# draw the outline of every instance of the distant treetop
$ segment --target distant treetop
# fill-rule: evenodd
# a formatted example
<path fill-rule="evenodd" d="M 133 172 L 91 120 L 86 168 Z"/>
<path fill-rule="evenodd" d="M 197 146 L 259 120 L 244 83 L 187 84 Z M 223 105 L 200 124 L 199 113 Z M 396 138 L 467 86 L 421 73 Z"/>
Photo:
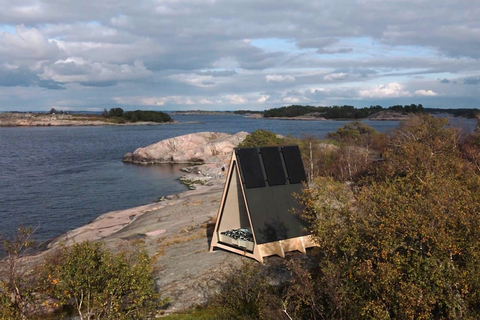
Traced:
<path fill-rule="evenodd" d="M 124 112 L 122 108 L 112 108 L 108 113 L 108 117 L 120 118 L 124 121 L 133 122 L 141 121 L 150 122 L 155 122 L 159 123 L 172 121 L 172 118 L 167 114 L 162 112 L 156 111 L 144 111 L 140 110 Z"/>
<path fill-rule="evenodd" d="M 297 105 L 286 106 L 279 108 L 275 108 L 264 111 L 264 117 L 268 118 L 273 117 L 295 117 L 312 114 L 317 117 L 322 117 L 328 119 L 358 119 L 365 118 L 381 111 L 388 110 L 405 113 L 424 113 L 425 110 L 421 104 L 413 104 L 404 106 L 398 105 L 392 106 L 386 109 L 378 105 L 361 108 L 356 108 L 353 106 L 348 105 L 340 106 L 332 106 L 328 107 L 324 106 L 318 106 L 318 107 L 306 105 L 307 106 Z"/>

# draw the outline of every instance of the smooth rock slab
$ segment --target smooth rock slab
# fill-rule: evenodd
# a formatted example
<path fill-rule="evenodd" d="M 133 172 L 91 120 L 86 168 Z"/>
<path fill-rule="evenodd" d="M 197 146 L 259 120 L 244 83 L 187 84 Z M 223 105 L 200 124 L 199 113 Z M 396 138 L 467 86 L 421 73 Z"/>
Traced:
<path fill-rule="evenodd" d="M 234 147 L 244 140 L 248 134 L 247 132 L 239 132 L 233 135 L 232 134 L 211 132 L 202 132 L 198 133 L 193 133 L 164 140 L 146 147 L 136 149 L 133 153 L 127 153 L 121 161 L 139 164 L 154 164 L 177 163 L 193 164 L 210 163 L 228 163 Z"/>

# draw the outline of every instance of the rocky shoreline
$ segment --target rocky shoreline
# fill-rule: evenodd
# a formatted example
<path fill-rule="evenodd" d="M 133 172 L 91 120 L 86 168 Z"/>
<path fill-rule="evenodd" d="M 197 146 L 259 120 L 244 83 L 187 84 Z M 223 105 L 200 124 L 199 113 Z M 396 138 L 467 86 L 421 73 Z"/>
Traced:
<path fill-rule="evenodd" d="M 211 290 L 216 290 L 210 284 L 224 270 L 240 267 L 242 261 L 252 262 L 239 255 L 220 250 L 208 252 L 216 218 L 219 208 L 227 174 L 227 167 L 234 147 L 246 137 L 247 132 L 241 132 L 234 135 L 221 133 L 205 132 L 168 139 L 147 147 L 138 149 L 156 150 L 157 154 L 169 153 L 169 160 L 177 159 L 178 163 L 185 163 L 178 159 L 190 159 L 192 152 L 204 164 L 189 166 L 183 170 L 187 173 L 183 178 L 184 183 L 191 185 L 191 190 L 160 198 L 157 202 L 129 209 L 109 212 L 101 215 L 89 223 L 57 237 L 44 246 L 43 250 L 33 255 L 22 258 L 21 264 L 25 269 L 33 271 L 35 267 L 40 265 L 48 255 L 53 254 L 63 246 L 86 241 L 101 241 L 112 250 L 145 249 L 153 259 L 155 267 L 155 280 L 162 297 L 169 297 L 171 302 L 166 313 L 183 310 L 206 301 Z M 161 153 L 161 147 L 176 146 L 175 151 L 169 147 Z M 198 145 L 199 139 L 205 143 Z M 0 269 L 4 267 L 0 260 Z"/>
<path fill-rule="evenodd" d="M 128 125 L 155 125 L 164 124 L 166 123 L 144 122 L 139 121 L 134 123 L 129 122 L 127 123 L 119 123 L 114 120 L 91 115 L 69 114 L 53 114 L 27 113 L 8 112 L 4 113 L 0 113 L 0 127 L 48 127 L 52 126 L 56 127 L 61 126 L 105 126 Z M 175 123 L 174 122 L 165 122 L 168 123 Z"/>
<path fill-rule="evenodd" d="M 33 271 L 34 266 L 39 266 L 48 255 L 53 254 L 63 246 L 86 241 L 103 241 L 106 247 L 114 251 L 122 250 L 145 249 L 154 260 L 155 280 L 162 297 L 169 297 L 171 302 L 164 313 L 180 311 L 205 302 L 210 291 L 216 289 L 210 284 L 223 270 L 239 268 L 243 262 L 256 263 L 241 256 L 220 250 L 209 252 L 209 248 L 217 213 L 219 208 L 225 181 L 225 176 L 213 178 L 207 185 L 199 185 L 196 189 L 164 197 L 161 201 L 133 208 L 105 213 L 88 224 L 68 232 L 52 240 L 44 250 L 34 255 L 22 258 L 21 264 Z"/>

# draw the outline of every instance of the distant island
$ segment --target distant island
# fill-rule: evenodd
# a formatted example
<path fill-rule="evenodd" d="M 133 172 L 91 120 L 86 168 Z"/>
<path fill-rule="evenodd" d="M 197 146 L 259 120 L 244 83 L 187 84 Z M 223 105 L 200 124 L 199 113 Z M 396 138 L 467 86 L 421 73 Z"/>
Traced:
<path fill-rule="evenodd" d="M 88 114 L 70 113 L 62 111 L 58 111 L 52 108 L 49 113 L 32 113 L 12 112 L 0 113 L 0 127 L 25 126 L 94 126 L 115 125 L 138 124 L 165 123 L 170 123 L 174 121 L 168 114 L 157 111 L 144 111 L 140 110 L 124 112 L 122 108 L 113 108 L 107 112 L 106 108 L 102 114 Z"/>
<path fill-rule="evenodd" d="M 356 108 L 350 105 L 338 106 L 318 106 L 318 107 L 306 105 L 293 105 L 270 109 L 263 112 L 263 118 L 275 118 L 307 120 L 340 120 L 357 119 L 384 120 L 405 120 L 415 114 L 427 113 L 432 114 L 450 114 L 454 116 L 458 116 L 468 118 L 474 118 L 479 114 L 480 110 L 476 109 L 453 109 L 425 108 L 420 104 L 412 104 L 410 105 L 396 105 L 385 108 L 379 105 L 361 108 Z"/>
<path fill-rule="evenodd" d="M 0 113 L 0 127 L 11 126 L 94 126 L 140 124 L 172 123 L 174 121 L 170 115 L 203 115 L 216 116 L 229 115 L 233 116 L 237 115 L 259 119 L 274 119 L 307 121 L 312 120 L 356 120 L 365 119 L 379 121 L 402 121 L 410 118 L 417 114 L 432 114 L 451 115 L 456 117 L 475 118 L 480 116 L 480 110 L 476 108 L 468 109 L 455 109 L 425 108 L 420 104 L 411 104 L 409 105 L 396 105 L 385 108 L 379 105 L 361 108 L 348 105 L 338 106 L 324 106 L 292 105 L 260 111 L 249 110 L 223 111 L 194 110 L 165 112 L 140 110 L 132 111 L 125 111 L 121 108 L 113 108 L 108 111 L 104 109 L 103 113 L 79 113 L 58 111 L 53 108 L 48 112 L 8 112 Z"/>
<path fill-rule="evenodd" d="M 248 110 L 226 111 L 212 111 L 198 110 L 176 111 L 171 112 L 172 115 L 242 115 L 250 118 L 261 119 L 300 120 L 300 121 L 319 120 L 354 120 L 365 119 L 379 121 L 400 121 L 407 120 L 417 114 L 434 114 L 451 115 L 457 117 L 474 118 L 480 115 L 480 110 L 476 108 L 468 109 L 452 109 L 430 108 L 424 108 L 422 104 L 411 104 L 409 105 L 395 105 L 385 108 L 379 105 L 361 108 L 356 108 L 350 105 L 336 106 L 324 106 L 294 105 L 286 106 L 260 111 Z"/>
<path fill-rule="evenodd" d="M 230 111 L 217 111 L 199 110 L 189 110 L 185 111 L 174 111 L 170 112 L 170 114 L 175 115 L 233 115 L 234 113 Z"/>

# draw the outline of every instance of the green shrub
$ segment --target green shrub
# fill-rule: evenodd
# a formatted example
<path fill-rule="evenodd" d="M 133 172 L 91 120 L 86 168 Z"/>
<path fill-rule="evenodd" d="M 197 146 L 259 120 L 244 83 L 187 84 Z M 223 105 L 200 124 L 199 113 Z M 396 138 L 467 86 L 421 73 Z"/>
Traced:
<path fill-rule="evenodd" d="M 447 121 L 429 116 L 421 116 L 401 125 L 393 134 L 383 161 L 371 164 L 367 175 L 349 187 L 334 181 L 319 181 L 304 195 L 303 202 L 307 208 L 306 215 L 311 219 L 314 238 L 319 245 L 318 270 L 310 274 L 315 283 L 315 303 L 322 306 L 321 318 L 332 319 L 478 319 L 480 300 L 480 253 L 480 177 L 471 171 L 471 163 L 457 150 L 458 134 L 456 130 L 446 127 Z"/>
<path fill-rule="evenodd" d="M 248 135 L 243 142 L 238 145 L 239 148 L 251 147 L 272 146 L 278 146 L 283 144 L 283 139 L 279 138 L 275 133 L 261 129 L 259 129 Z"/>
<path fill-rule="evenodd" d="M 145 252 L 122 253 L 114 254 L 106 250 L 101 243 L 85 242 L 79 244 L 75 244 L 71 247 L 64 247 L 59 255 L 54 256 L 47 260 L 44 266 L 44 287 L 46 292 L 56 297 L 62 302 L 66 304 L 72 303 L 81 319 L 143 319 L 153 312 L 156 307 L 161 307 L 165 302 L 160 300 L 154 289 L 154 279 L 152 275 L 151 262 L 148 256 Z"/>
<path fill-rule="evenodd" d="M 280 296 L 277 296 L 276 288 L 269 284 L 266 276 L 268 271 L 260 265 L 245 263 L 237 270 L 230 270 L 230 272 L 225 272 L 219 279 L 219 292 L 211 297 L 210 306 L 219 307 L 215 309 L 218 319 L 246 320 L 251 319 L 280 319 L 281 315 L 281 305 Z"/>

